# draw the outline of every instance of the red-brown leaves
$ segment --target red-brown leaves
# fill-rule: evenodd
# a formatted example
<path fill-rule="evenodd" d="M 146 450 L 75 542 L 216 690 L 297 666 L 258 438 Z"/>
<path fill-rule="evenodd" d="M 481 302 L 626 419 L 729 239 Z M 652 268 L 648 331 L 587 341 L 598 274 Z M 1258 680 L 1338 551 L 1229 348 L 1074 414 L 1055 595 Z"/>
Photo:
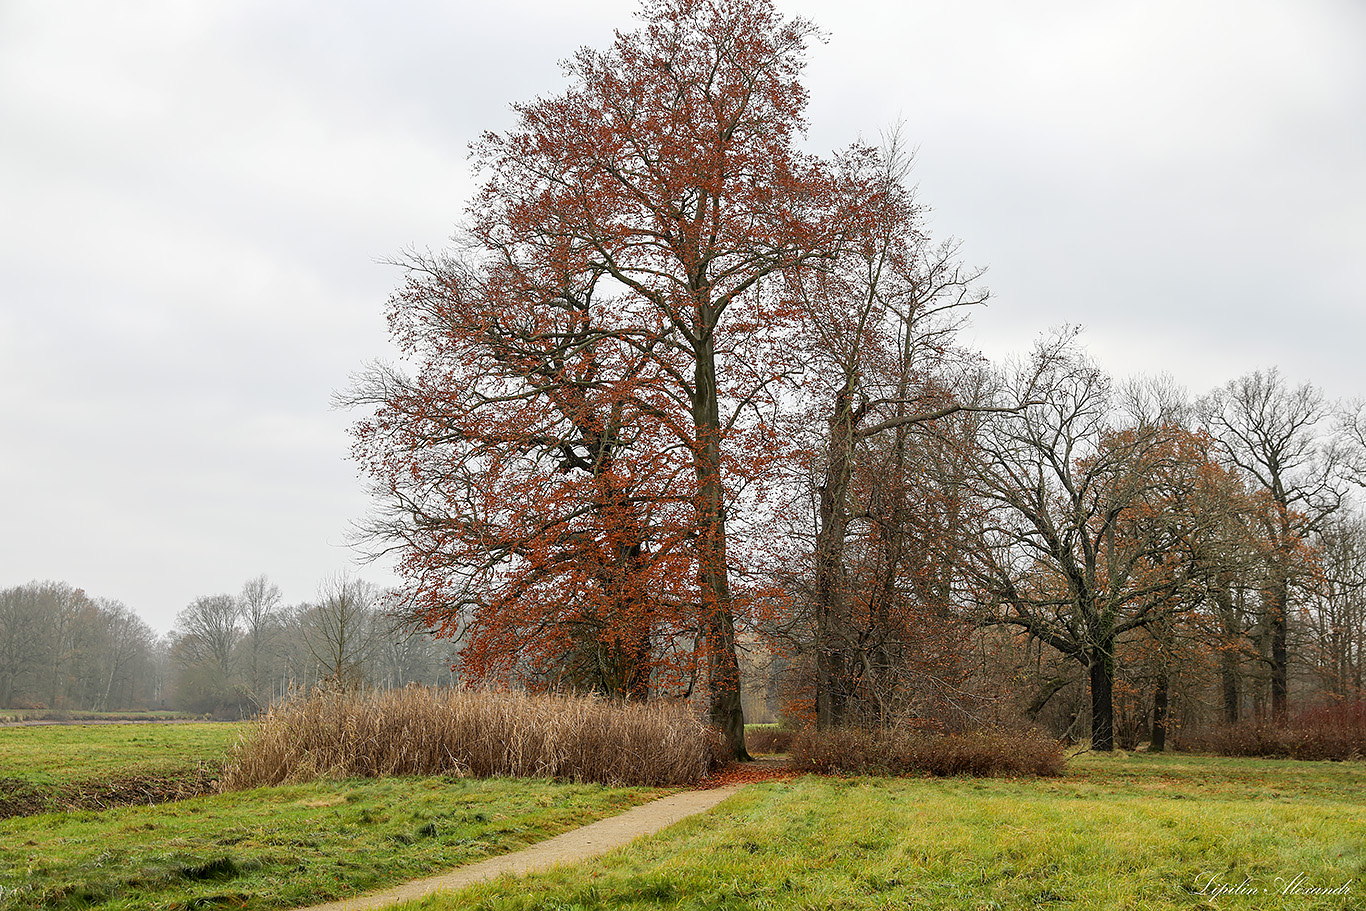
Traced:
<path fill-rule="evenodd" d="M 797 80 L 812 27 L 802 20 L 784 21 L 766 0 L 646 0 L 641 31 L 621 33 L 608 51 L 582 50 L 566 63 L 569 90 L 517 106 L 518 125 L 506 134 L 485 134 L 473 149 L 485 185 L 469 207 L 467 249 L 453 258 L 410 257 L 410 281 L 390 300 L 392 332 L 417 374 L 377 371 L 359 400 L 378 407 L 374 420 L 357 425 L 357 453 L 376 480 L 384 506 L 373 531 L 399 553 L 412 602 L 429 623 L 468 631 L 463 661 L 476 674 L 515 673 L 634 694 L 672 680 L 690 688 L 701 642 L 714 687 L 734 688 L 734 615 L 763 600 L 762 584 L 730 591 L 732 560 L 755 549 L 728 555 L 727 521 L 747 510 L 762 511 L 771 468 L 791 452 L 773 426 L 783 384 L 801 360 L 790 339 L 802 312 L 769 276 L 833 254 L 845 230 L 828 166 L 793 150 L 807 96 Z"/>

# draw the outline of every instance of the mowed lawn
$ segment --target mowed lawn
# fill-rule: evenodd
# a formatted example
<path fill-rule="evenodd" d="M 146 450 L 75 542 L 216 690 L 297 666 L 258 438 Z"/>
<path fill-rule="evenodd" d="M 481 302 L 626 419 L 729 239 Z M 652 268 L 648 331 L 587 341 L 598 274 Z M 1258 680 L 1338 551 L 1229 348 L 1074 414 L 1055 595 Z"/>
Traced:
<path fill-rule="evenodd" d="M 1360 763 L 1312 763 L 1137 754 L 1102 756 L 1089 754 L 1075 758 L 1064 778 L 1027 780 L 815 778 L 751 786 L 705 817 L 695 818 L 600 860 L 514 882 L 506 880 L 406 905 L 406 909 L 701 909 L 1158 909 L 1231 908 L 1366 909 L 1366 766 Z"/>

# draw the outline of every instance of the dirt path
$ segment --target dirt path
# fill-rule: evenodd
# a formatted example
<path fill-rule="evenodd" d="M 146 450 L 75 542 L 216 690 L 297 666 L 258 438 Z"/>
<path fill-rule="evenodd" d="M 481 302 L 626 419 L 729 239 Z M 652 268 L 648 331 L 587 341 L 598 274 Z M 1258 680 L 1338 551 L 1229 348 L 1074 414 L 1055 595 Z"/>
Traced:
<path fill-rule="evenodd" d="M 366 911 L 385 907 L 393 903 L 418 899 L 439 891 L 454 890 L 508 873 L 519 875 L 598 856 L 641 837 L 661 830 L 682 819 L 710 809 L 739 790 L 739 784 L 724 787 L 685 792 L 665 797 L 508 854 L 495 857 L 440 875 L 407 882 L 396 887 L 347 900 L 312 906 L 299 911 Z"/>

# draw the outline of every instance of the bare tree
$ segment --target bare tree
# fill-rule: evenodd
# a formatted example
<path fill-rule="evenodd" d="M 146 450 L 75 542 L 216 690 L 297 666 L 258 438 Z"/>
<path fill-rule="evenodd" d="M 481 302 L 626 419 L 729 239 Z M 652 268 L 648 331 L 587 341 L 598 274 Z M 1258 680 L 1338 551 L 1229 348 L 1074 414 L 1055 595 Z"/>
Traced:
<path fill-rule="evenodd" d="M 823 727 L 842 723 L 858 693 L 873 697 L 885 714 L 886 702 L 873 678 L 887 676 L 899 636 L 897 579 L 906 556 L 908 509 L 905 485 L 897 495 L 890 490 L 905 480 L 916 447 L 909 436 L 916 426 L 945 418 L 964 409 L 941 380 L 955 358 L 950 346 L 964 309 L 984 302 L 988 294 L 975 285 L 981 273 L 959 263 L 956 242 L 934 245 L 920 229 L 921 212 L 905 182 L 911 159 L 894 132 L 881 152 L 857 148 L 840 159 L 844 185 L 856 189 L 866 216 L 830 263 L 794 274 L 789 281 L 803 305 L 813 343 L 808 392 L 826 427 L 820 447 L 811 603 L 817 724 Z M 847 559 L 851 538 L 863 539 L 882 554 L 873 578 L 852 579 Z"/>
<path fill-rule="evenodd" d="M 1278 718 L 1286 714 L 1289 664 L 1287 636 L 1291 588 L 1303 575 L 1305 545 L 1342 504 L 1345 494 L 1343 451 L 1325 432 L 1334 408 L 1311 383 L 1291 388 L 1275 368 L 1245 375 L 1208 394 L 1198 405 L 1202 422 L 1218 443 L 1223 458 L 1246 477 L 1267 501 L 1261 515 L 1266 581 L 1262 604 L 1269 638 L 1269 664 L 1272 711 Z"/>
<path fill-rule="evenodd" d="M 247 651 L 246 660 L 247 664 L 246 673 L 251 694 L 258 706 L 262 704 L 262 698 L 268 691 L 270 641 L 278 628 L 280 619 L 281 592 L 277 584 L 272 583 L 265 574 L 250 579 L 244 585 L 238 602 L 244 627 L 244 640 Z"/>
<path fill-rule="evenodd" d="M 0 590 L 0 706 L 9 706 L 16 695 L 26 690 L 36 690 L 41 671 L 51 659 L 52 642 L 53 600 L 43 586 L 37 583 Z"/>
<path fill-rule="evenodd" d="M 122 602 L 100 599 L 96 602 L 104 641 L 98 652 L 103 687 L 91 704 L 95 711 L 106 711 L 119 705 L 133 705 L 140 670 L 144 675 L 148 669 L 147 662 L 154 648 L 155 634 L 147 624 Z"/>
<path fill-rule="evenodd" d="M 1363 674 L 1366 669 L 1366 519 L 1358 515 L 1346 516 L 1340 513 L 1326 524 L 1319 537 L 1322 578 L 1309 605 L 1305 623 L 1309 638 L 1310 659 L 1319 677 L 1322 690 L 1335 698 L 1360 698 L 1365 692 Z"/>
<path fill-rule="evenodd" d="M 183 664 L 210 662 L 215 665 L 225 680 L 231 677 L 235 650 L 242 636 L 238 623 L 240 616 L 240 605 L 233 596 L 225 594 L 198 597 L 176 616 L 176 630 L 179 634 L 179 654 Z"/>
<path fill-rule="evenodd" d="M 1106 750 L 1114 748 L 1113 697 L 1117 644 L 1126 633 L 1155 624 L 1181 602 L 1177 594 L 1195 578 L 1194 541 L 1203 533 L 1201 512 L 1187 508 L 1192 467 L 1199 465 L 1199 439 L 1166 421 L 1127 419 L 1118 408 L 1110 379 L 1061 339 L 1039 347 L 1033 363 L 1021 366 L 1001 385 L 1015 401 L 1042 398 L 1042 402 L 988 422 L 978 439 L 977 456 L 968 483 L 982 499 L 984 534 L 967 556 L 974 596 L 986 609 L 986 622 L 1018 628 L 1084 666 L 1089 676 L 1092 748 Z"/>
<path fill-rule="evenodd" d="M 311 655 L 318 663 L 325 680 L 340 687 L 353 688 L 365 684 L 364 662 L 371 648 L 372 617 L 379 595 L 378 589 L 371 584 L 344 573 L 340 573 L 320 585 L 317 603 L 306 609 L 302 615 L 304 637 Z"/>

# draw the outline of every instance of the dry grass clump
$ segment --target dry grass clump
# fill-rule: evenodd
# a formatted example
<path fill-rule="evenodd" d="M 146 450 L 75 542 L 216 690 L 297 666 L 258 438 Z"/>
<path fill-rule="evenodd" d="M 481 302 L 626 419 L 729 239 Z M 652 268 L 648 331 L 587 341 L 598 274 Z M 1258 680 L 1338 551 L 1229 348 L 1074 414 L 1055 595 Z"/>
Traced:
<path fill-rule="evenodd" d="M 694 783 L 707 773 L 715 752 L 715 735 L 687 705 L 662 703 L 615 703 L 591 697 L 411 687 L 387 692 L 320 692 L 290 701 L 267 712 L 234 749 L 222 782 L 228 790 L 328 777 L 373 777 L 397 775 L 519 776 L 619 785 L 670 786 Z"/>
<path fill-rule="evenodd" d="M 1238 757 L 1287 758 L 1301 760 L 1366 760 L 1366 701 L 1315 707 L 1298 713 L 1286 723 L 1264 718 L 1216 727 L 1196 732 L 1182 732 L 1178 745 L 1182 750 Z"/>
<path fill-rule="evenodd" d="M 1034 731 L 983 731 L 941 734 L 893 727 L 884 729 L 841 728 L 822 731 L 807 728 L 796 735 L 791 746 L 791 756 L 796 769 L 831 774 L 877 774 L 884 775 L 925 774 L 936 776 L 966 775 L 988 777 L 1022 775 L 1061 776 L 1066 758 L 1062 745 Z"/>

